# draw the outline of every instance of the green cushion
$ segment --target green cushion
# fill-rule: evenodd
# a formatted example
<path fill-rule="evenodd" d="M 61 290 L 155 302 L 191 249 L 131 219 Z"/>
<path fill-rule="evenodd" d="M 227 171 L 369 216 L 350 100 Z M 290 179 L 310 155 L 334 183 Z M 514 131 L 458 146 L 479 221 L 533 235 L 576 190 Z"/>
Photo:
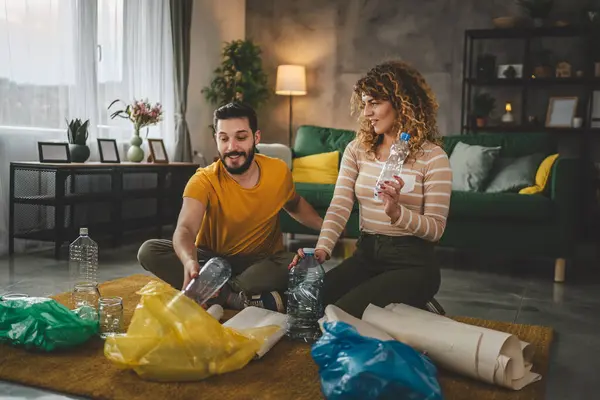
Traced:
<path fill-rule="evenodd" d="M 549 155 L 557 151 L 556 139 L 552 135 L 545 132 L 535 132 L 531 133 L 519 132 L 496 132 L 492 133 L 486 132 L 482 132 L 475 135 L 458 135 L 446 136 L 442 137 L 444 150 L 450 155 L 458 142 L 462 142 L 472 145 L 479 145 L 487 147 L 492 147 L 501 146 L 500 157 L 520 157 L 535 153 L 539 153 Z"/>
<path fill-rule="evenodd" d="M 444 149 L 449 156 L 451 156 L 457 144 L 460 142 L 470 145 L 478 145 L 486 147 L 497 147 L 502 146 L 503 136 L 499 135 L 495 136 L 464 135 L 455 135 L 453 136 L 446 136 L 442 137 Z"/>
<path fill-rule="evenodd" d="M 488 180 L 491 171 L 500 152 L 500 147 L 486 147 L 478 145 L 470 145 L 459 141 L 455 146 L 449 160 L 452 171 L 452 190 L 459 191 L 481 191 Z"/>
<path fill-rule="evenodd" d="M 517 192 L 521 189 L 534 185 L 535 181 L 535 177 L 538 167 L 545 157 L 544 154 L 536 153 L 531 155 L 515 158 L 502 158 L 498 159 L 492 173 L 492 178 L 485 191 L 489 193 L 508 192 Z"/>
<path fill-rule="evenodd" d="M 343 154 L 347 144 L 354 140 L 356 134 L 355 131 L 321 127 L 309 125 L 303 125 L 298 128 L 293 146 L 294 157 L 300 157 L 327 152 L 338 151 Z"/>
<path fill-rule="evenodd" d="M 563 241 L 558 228 L 552 221 L 540 221 L 536 222 L 526 221 L 522 223 L 496 221 L 492 224 L 484 225 L 480 220 L 470 220 L 462 219 L 448 224 L 440 242 L 441 246 L 461 248 L 466 248 L 472 251 L 479 251 L 486 255 L 502 253 L 513 256 L 536 257 L 540 256 L 554 258 L 570 256 L 569 241 Z"/>
<path fill-rule="evenodd" d="M 502 149 L 500 155 L 503 157 L 520 157 L 536 153 L 548 155 L 556 151 L 557 147 L 556 140 L 554 136 L 545 132 L 530 132 L 526 133 L 522 132 L 511 132 L 502 134 L 494 133 L 484 133 L 480 134 L 482 137 L 502 135 Z"/>
<path fill-rule="evenodd" d="M 290 216 L 284 209 L 280 213 L 280 225 L 282 233 L 288 233 L 312 235 L 318 236 L 320 232 L 307 227 L 301 224 Z M 346 225 L 344 237 L 351 238 L 358 238 L 360 234 L 360 220 L 358 212 L 353 212 L 350 216 Z M 325 217 L 327 209 L 316 208 L 317 213 L 322 217 Z"/>
<path fill-rule="evenodd" d="M 524 195 L 516 193 L 493 193 L 471 192 L 460 192 L 452 191 L 448 224 L 451 224 L 453 218 L 475 219 L 481 219 L 480 223 L 492 223 L 492 221 L 486 222 L 485 219 L 489 220 L 516 221 L 549 221 L 553 219 L 553 201 L 542 195 Z"/>

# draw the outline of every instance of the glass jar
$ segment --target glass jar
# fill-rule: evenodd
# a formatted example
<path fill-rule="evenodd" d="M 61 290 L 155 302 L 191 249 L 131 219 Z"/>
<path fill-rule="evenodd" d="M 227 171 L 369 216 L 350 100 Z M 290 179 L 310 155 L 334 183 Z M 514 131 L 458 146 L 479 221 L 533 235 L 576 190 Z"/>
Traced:
<path fill-rule="evenodd" d="M 99 325 L 100 335 L 103 339 L 109 336 L 118 335 L 123 333 L 123 302 L 121 297 L 101 297 L 99 300 Z"/>
<path fill-rule="evenodd" d="M 98 305 L 100 297 L 100 293 L 97 284 L 92 282 L 80 282 L 75 284 L 72 293 L 72 307 L 81 318 L 97 320 L 98 318 Z"/>
<path fill-rule="evenodd" d="M 29 295 L 25 294 L 15 293 L 8 293 L 1 296 L 0 297 L 0 301 L 18 300 L 22 299 L 29 298 Z"/>

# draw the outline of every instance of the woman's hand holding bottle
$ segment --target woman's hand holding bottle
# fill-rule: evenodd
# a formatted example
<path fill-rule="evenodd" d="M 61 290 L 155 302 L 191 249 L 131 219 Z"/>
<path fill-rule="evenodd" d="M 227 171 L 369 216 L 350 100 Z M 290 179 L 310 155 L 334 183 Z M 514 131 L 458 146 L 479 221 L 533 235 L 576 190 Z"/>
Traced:
<path fill-rule="evenodd" d="M 322 264 L 326 261 L 328 256 L 326 252 L 322 249 L 316 249 L 315 252 L 314 256 L 320 264 Z M 300 259 L 304 258 L 305 256 L 304 252 L 303 252 L 302 248 L 300 248 L 287 268 L 290 269 L 297 265 Z"/>

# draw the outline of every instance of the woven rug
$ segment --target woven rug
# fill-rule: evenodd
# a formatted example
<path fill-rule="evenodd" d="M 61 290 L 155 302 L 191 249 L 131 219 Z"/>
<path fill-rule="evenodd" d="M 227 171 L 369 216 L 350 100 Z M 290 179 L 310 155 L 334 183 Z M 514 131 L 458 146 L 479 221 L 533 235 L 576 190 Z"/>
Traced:
<path fill-rule="evenodd" d="M 167 398 L 171 400 L 190 399 L 280 399 L 311 400 L 323 398 L 320 388 L 318 369 L 310 355 L 310 346 L 282 339 L 262 360 L 253 361 L 241 370 L 191 383 L 155 383 L 142 380 L 133 372 L 119 370 L 102 355 L 103 341 L 95 339 L 79 347 L 49 354 L 30 352 L 0 344 L 0 379 L 74 395 L 102 399 L 158 399 Z M 482 383 L 441 370 L 439 378 L 446 400 L 466 399 L 523 400 L 543 399 L 552 333 L 550 328 L 535 326 L 520 325 L 463 317 L 455 319 L 471 324 L 516 334 L 521 339 L 535 345 L 534 371 L 543 374 L 543 379 L 519 391 L 511 391 Z M 106 282 L 99 287 L 103 296 L 123 296 L 125 311 L 125 323 L 128 324 L 140 297 L 134 293 L 151 279 L 143 274 Z M 53 297 L 64 304 L 68 304 L 69 294 L 64 293 Z"/>

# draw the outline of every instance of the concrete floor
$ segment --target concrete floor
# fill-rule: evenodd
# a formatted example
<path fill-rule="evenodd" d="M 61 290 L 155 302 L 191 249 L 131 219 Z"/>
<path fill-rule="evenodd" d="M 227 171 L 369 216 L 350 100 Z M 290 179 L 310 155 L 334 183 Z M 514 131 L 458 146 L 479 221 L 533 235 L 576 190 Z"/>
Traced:
<path fill-rule="evenodd" d="M 555 331 L 555 341 L 552 349 L 549 375 L 543 378 L 547 386 L 547 399 L 571 399 L 588 398 L 590 393 L 595 393 L 597 386 L 597 372 L 600 368 L 600 311 L 600 280 L 595 270 L 599 260 L 593 248 L 577 260 L 578 267 L 568 270 L 566 284 L 553 284 L 553 265 L 551 260 L 490 260 L 486 257 L 469 256 L 445 250 L 438 252 L 442 268 L 442 287 L 436 297 L 445 308 L 449 315 L 461 315 L 527 324 L 539 324 L 553 327 Z M 0 259 L 0 294 L 10 292 L 41 296 L 51 295 L 68 290 L 66 279 L 68 272 L 67 262 L 54 260 L 51 251 Z M 101 250 L 99 275 L 101 282 L 137 273 L 143 273 L 136 260 L 137 243 L 114 249 Z M 0 399 L 28 399 L 49 400 L 74 398 L 0 381 Z M 311 246 L 314 242 L 296 242 L 292 243 L 292 247 Z M 328 261 L 328 269 L 336 264 L 340 259 Z"/>

